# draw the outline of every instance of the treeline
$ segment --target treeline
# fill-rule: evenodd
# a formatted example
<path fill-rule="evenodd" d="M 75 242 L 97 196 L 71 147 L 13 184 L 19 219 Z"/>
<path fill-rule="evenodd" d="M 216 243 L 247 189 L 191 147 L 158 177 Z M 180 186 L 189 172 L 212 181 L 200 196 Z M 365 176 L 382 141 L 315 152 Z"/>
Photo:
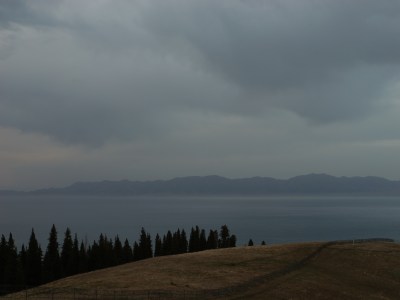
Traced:
<path fill-rule="evenodd" d="M 118 235 L 112 239 L 101 233 L 99 238 L 90 244 L 83 240 L 79 241 L 77 234 L 72 235 L 70 228 L 66 229 L 61 247 L 58 241 L 58 233 L 54 224 L 50 231 L 47 248 L 43 251 L 37 240 L 33 228 L 27 246 L 23 245 L 18 252 L 11 232 L 7 238 L 2 234 L 0 242 L 0 286 L 35 286 L 65 277 L 86 272 L 158 256 L 169 255 L 200 251 L 208 249 L 236 247 L 236 236 L 230 234 L 228 227 L 224 225 L 218 230 L 210 230 L 207 235 L 205 230 L 196 226 L 192 228 L 188 239 L 185 230 L 178 229 L 174 232 L 169 231 L 161 237 L 158 233 L 154 242 L 154 249 L 150 234 L 143 227 L 140 233 L 139 240 L 134 242 L 132 247 L 127 238 L 122 242 Z"/>

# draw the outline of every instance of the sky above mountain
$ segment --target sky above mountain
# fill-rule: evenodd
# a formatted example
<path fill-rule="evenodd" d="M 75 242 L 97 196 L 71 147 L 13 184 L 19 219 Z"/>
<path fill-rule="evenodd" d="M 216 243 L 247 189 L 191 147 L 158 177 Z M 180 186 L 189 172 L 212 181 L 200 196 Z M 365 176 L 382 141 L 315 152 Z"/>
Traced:
<path fill-rule="evenodd" d="M 99 1 L 1 0 L 0 8 L 0 188 L 26 189 L 67 185 L 74 181 L 131 179 L 136 180 L 166 179 L 178 176 L 218 174 L 229 177 L 267 176 L 286 178 L 311 172 L 350 176 L 376 175 L 392 179 L 400 179 L 400 22 L 400 2 L 391 0 L 347 1 L 343 0 L 201 1 L 155 1 L 105 0 Z"/>

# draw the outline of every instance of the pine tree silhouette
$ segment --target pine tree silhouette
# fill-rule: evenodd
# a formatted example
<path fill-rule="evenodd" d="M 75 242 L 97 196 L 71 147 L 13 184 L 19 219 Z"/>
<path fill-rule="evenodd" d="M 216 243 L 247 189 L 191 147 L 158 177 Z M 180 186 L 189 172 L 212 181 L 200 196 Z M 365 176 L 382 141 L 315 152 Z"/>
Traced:
<path fill-rule="evenodd" d="M 0 284 L 4 284 L 5 272 L 5 267 L 7 263 L 7 257 L 8 247 L 6 239 L 4 235 L 2 234 L 0 241 Z"/>
<path fill-rule="evenodd" d="M 61 252 L 61 257 L 62 273 L 64 277 L 69 276 L 73 274 L 73 267 L 71 264 L 73 257 L 73 243 L 70 229 L 68 228 L 67 228 L 64 235 L 64 239 Z"/>
<path fill-rule="evenodd" d="M 28 248 L 26 252 L 26 283 L 31 286 L 35 286 L 42 283 L 42 251 L 38 243 L 33 229 L 32 230 L 31 235 L 29 241 Z"/>
<path fill-rule="evenodd" d="M 124 261 L 124 256 L 122 244 L 120 240 L 118 234 L 115 238 L 114 243 L 114 250 L 113 248 L 114 256 L 114 260 L 113 264 L 116 265 L 122 264 Z"/>
<path fill-rule="evenodd" d="M 220 231 L 220 237 L 219 244 L 219 248 L 225 248 L 230 247 L 230 233 L 228 228 L 227 225 L 222 225 Z"/>
<path fill-rule="evenodd" d="M 59 251 L 59 244 L 57 238 L 57 231 L 55 225 L 53 224 L 49 235 L 47 248 L 44 257 L 43 264 L 43 268 L 44 282 L 49 282 L 61 278 L 61 263 Z"/>
<path fill-rule="evenodd" d="M 84 244 L 83 241 L 82 241 L 80 245 L 79 254 L 79 258 L 78 262 L 79 262 L 78 272 L 81 273 L 87 272 L 89 270 L 88 265 L 88 257 L 86 249 Z"/>
<path fill-rule="evenodd" d="M 162 256 L 162 242 L 158 233 L 157 232 L 155 240 L 155 244 L 154 257 Z"/>
<path fill-rule="evenodd" d="M 133 252 L 128 240 L 129 239 L 125 239 L 123 250 L 123 262 L 125 263 L 133 261 Z"/>
<path fill-rule="evenodd" d="M 215 230 L 210 230 L 209 233 L 207 240 L 207 249 L 214 249 L 218 248 L 218 232 Z"/>
<path fill-rule="evenodd" d="M 8 249 L 6 258 L 4 283 L 8 285 L 14 285 L 18 283 L 18 260 L 17 249 L 12 235 L 10 232 L 9 237 L 7 244 Z"/>

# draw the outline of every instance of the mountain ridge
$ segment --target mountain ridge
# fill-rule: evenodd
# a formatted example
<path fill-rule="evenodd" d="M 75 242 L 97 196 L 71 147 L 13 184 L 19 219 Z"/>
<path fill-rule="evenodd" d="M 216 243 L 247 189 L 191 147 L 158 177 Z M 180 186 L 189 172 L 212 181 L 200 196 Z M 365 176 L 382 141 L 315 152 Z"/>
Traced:
<path fill-rule="evenodd" d="M 381 177 L 370 176 L 360 177 L 362 176 L 350 177 L 343 176 L 337 177 L 326 174 L 312 174 L 301 175 L 286 179 L 277 179 L 270 177 L 258 177 L 240 178 L 232 179 L 216 175 L 178 177 L 167 180 L 139 181 L 122 180 L 114 181 L 109 180 L 86 182 L 77 182 L 65 187 L 41 189 L 25 192 L 26 194 L 41 195 L 129 195 L 133 196 L 138 195 L 233 195 L 345 195 L 400 195 L 400 181 L 389 180 Z M 7 191 L 7 195 L 13 192 Z"/>

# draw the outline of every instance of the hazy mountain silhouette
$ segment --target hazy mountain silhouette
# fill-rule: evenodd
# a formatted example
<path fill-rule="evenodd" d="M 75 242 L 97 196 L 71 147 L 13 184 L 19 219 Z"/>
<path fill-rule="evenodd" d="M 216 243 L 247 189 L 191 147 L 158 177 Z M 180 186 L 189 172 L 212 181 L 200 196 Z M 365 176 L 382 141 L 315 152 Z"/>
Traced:
<path fill-rule="evenodd" d="M 63 188 L 58 188 L 42 189 L 29 192 L 31 194 L 100 195 L 314 195 L 329 194 L 340 195 L 351 195 L 355 194 L 364 195 L 400 195 L 400 181 L 394 181 L 376 177 L 336 177 L 324 174 L 311 174 L 307 175 L 303 175 L 284 180 L 265 177 L 257 177 L 237 179 L 230 179 L 215 175 L 211 176 L 195 176 L 175 178 L 170 180 L 142 181 L 130 181 L 126 180 L 118 181 L 84 182 L 79 182 Z"/>

